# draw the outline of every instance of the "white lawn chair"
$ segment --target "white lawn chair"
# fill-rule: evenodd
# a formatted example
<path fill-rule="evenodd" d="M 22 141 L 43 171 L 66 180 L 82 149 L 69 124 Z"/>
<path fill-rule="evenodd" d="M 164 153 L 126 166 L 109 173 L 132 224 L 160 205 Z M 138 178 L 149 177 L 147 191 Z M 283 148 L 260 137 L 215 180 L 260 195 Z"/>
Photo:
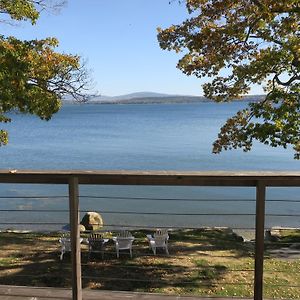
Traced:
<path fill-rule="evenodd" d="M 147 237 L 149 244 L 149 249 L 153 249 L 152 250 L 155 256 L 156 254 L 156 250 L 157 248 L 161 248 L 165 249 L 167 255 L 169 255 L 168 246 L 169 235 L 167 230 L 162 230 L 158 229 L 153 235 L 147 235 Z"/>
<path fill-rule="evenodd" d="M 101 234 L 93 233 L 89 236 L 88 240 L 88 244 L 89 250 L 88 259 L 89 261 L 92 252 L 95 253 L 101 253 L 102 260 L 104 257 L 104 252 L 105 244 L 110 240 L 108 239 L 104 239 L 102 235 Z"/>
<path fill-rule="evenodd" d="M 132 257 L 132 244 L 135 238 L 133 237 L 129 231 L 122 231 L 115 237 L 113 237 L 113 240 L 115 243 L 117 258 L 119 258 L 119 251 L 122 250 L 129 250 L 131 259 Z"/>
<path fill-rule="evenodd" d="M 60 237 L 59 242 L 61 245 L 61 249 L 60 260 L 64 259 L 63 258 L 63 255 L 67 252 L 71 252 L 71 239 L 69 234 L 63 234 L 61 238 Z M 83 240 L 82 237 L 81 239 L 80 237 L 80 244 Z"/>

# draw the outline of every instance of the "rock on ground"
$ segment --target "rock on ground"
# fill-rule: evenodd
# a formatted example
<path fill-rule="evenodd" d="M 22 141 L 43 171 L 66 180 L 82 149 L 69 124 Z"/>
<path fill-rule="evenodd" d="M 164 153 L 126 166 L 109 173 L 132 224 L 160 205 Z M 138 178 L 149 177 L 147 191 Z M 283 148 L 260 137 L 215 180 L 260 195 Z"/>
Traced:
<path fill-rule="evenodd" d="M 103 227 L 103 220 L 100 214 L 96 212 L 87 212 L 82 219 L 81 224 L 82 225 L 84 226 L 86 230 L 97 230 Z"/>

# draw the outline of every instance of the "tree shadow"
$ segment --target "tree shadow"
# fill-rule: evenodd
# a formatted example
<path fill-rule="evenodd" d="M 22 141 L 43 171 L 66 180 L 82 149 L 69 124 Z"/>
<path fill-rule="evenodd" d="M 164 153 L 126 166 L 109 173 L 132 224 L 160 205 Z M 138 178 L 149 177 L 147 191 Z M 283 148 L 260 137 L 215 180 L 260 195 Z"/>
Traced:
<path fill-rule="evenodd" d="M 170 235 L 169 256 L 161 251 L 154 256 L 148 246 L 146 235 L 151 231 L 140 231 L 132 232 L 136 238 L 133 248 L 134 256 L 131 260 L 128 254 L 121 253 L 120 260 L 116 258 L 114 243 L 110 240 L 107 246 L 103 261 L 96 253 L 89 261 L 86 247 L 82 251 L 82 280 L 84 288 L 132 291 L 156 291 L 160 289 L 177 288 L 188 291 L 196 290 L 200 287 L 214 287 L 229 271 L 227 266 L 212 259 L 205 261 L 205 256 L 220 250 L 230 250 L 236 258 L 249 256 L 253 252 L 239 237 L 228 231 L 222 230 L 198 230 L 171 231 Z M 25 235 L 1 233 L 0 244 L 1 253 L 8 248 L 16 248 L 0 259 L 0 284 L 14 285 L 60 287 L 71 287 L 71 261 L 69 252 L 65 254 L 63 261 L 58 260 L 60 252 L 57 235 L 49 236 L 36 234 Z"/>
<path fill-rule="evenodd" d="M 189 290 L 197 289 L 200 286 L 211 287 L 216 285 L 217 281 L 224 277 L 228 267 L 221 265 L 206 265 L 191 267 L 178 264 L 158 263 L 153 264 L 151 261 L 144 261 L 142 265 L 139 261 L 130 260 L 130 264 L 126 264 L 128 260 L 123 260 L 123 263 L 119 262 L 113 266 L 111 265 L 96 263 L 85 268 L 83 274 L 83 280 L 84 286 L 98 289 L 126 291 L 143 291 L 150 292 L 154 290 L 167 288 L 178 287 Z M 90 277 L 91 273 L 93 278 Z"/>
<path fill-rule="evenodd" d="M 250 242 L 244 242 L 242 237 L 237 235 L 229 229 L 194 229 L 190 230 L 180 230 L 175 232 L 171 234 L 172 247 L 176 254 L 184 254 L 191 253 L 197 251 L 201 252 L 212 251 L 230 251 L 232 256 L 233 255 L 236 257 L 246 257 L 253 256 L 254 250 L 254 244 Z"/>

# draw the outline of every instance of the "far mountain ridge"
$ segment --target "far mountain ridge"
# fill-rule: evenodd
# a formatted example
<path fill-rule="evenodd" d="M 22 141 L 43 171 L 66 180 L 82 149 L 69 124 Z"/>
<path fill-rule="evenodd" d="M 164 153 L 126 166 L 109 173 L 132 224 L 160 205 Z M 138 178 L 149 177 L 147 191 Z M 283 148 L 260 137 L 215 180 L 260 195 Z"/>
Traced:
<path fill-rule="evenodd" d="M 127 100 L 141 98 L 151 98 L 170 97 L 174 97 L 187 96 L 185 95 L 167 94 L 163 93 L 151 92 L 144 91 L 146 92 L 136 92 L 128 94 L 121 95 L 115 96 L 104 96 L 106 95 L 101 96 L 97 96 L 91 99 L 90 101 L 94 102 L 95 101 L 108 101 L 123 100 Z"/>
<path fill-rule="evenodd" d="M 85 104 L 161 104 L 192 103 L 213 102 L 213 101 L 203 96 L 176 95 L 167 94 L 151 92 L 138 92 L 129 94 L 117 96 L 96 96 L 90 99 Z M 257 102 L 264 100 L 265 95 L 248 95 L 234 101 Z M 79 103 L 68 99 L 64 99 L 63 102 L 67 104 L 68 103 Z"/>

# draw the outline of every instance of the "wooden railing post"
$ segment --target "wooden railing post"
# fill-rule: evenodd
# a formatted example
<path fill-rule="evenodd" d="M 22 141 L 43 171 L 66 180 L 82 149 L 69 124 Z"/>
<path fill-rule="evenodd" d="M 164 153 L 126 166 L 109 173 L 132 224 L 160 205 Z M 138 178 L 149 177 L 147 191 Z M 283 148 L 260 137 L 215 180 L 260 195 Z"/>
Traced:
<path fill-rule="evenodd" d="M 72 300 L 82 300 L 82 292 L 81 271 L 81 258 L 80 241 L 79 218 L 79 197 L 78 182 L 78 178 L 74 177 L 70 177 L 69 182 L 69 208 L 70 218 L 71 252 L 72 276 Z"/>
<path fill-rule="evenodd" d="M 266 188 L 264 182 L 258 181 L 256 188 L 256 224 L 255 247 L 255 265 L 254 288 L 254 300 L 263 300 L 263 274 L 264 252 L 264 244 L 265 210 L 265 204 Z"/>

